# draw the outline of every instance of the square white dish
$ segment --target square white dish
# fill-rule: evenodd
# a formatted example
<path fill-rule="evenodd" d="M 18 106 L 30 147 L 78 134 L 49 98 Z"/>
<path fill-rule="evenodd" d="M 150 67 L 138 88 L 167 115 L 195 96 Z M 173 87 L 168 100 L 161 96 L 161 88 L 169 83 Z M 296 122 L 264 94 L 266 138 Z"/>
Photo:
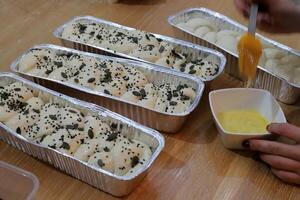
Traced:
<path fill-rule="evenodd" d="M 236 110 L 256 110 L 263 116 L 271 123 L 286 123 L 286 119 L 284 114 L 280 106 L 273 96 L 268 91 L 259 89 L 241 88 L 234 88 L 232 89 L 225 89 L 213 91 L 209 93 L 209 99 L 211 111 L 223 144 L 226 148 L 231 149 L 245 149 L 242 145 L 243 141 L 250 139 L 257 138 L 272 138 L 272 134 L 270 133 L 263 134 L 259 133 L 247 134 L 241 133 L 241 134 L 226 132 L 217 118 L 217 114 L 221 112 Z"/>

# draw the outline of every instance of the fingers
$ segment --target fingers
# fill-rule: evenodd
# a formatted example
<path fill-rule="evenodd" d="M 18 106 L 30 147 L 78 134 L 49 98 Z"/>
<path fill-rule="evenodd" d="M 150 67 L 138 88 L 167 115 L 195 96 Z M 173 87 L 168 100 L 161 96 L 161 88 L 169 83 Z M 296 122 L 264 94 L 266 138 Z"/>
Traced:
<path fill-rule="evenodd" d="M 295 145 L 289 145 L 273 141 L 261 140 L 254 139 L 249 141 L 249 146 L 251 150 L 256 151 L 257 151 L 268 154 L 278 155 L 296 160 L 296 161 L 300 161 L 300 155 L 299 146 Z"/>
<path fill-rule="evenodd" d="M 266 32 L 275 33 L 281 33 L 286 32 L 283 30 L 278 28 L 274 23 L 272 19 L 269 15 L 270 14 L 264 13 L 259 13 L 257 17 L 257 27 L 261 30 Z"/>
<path fill-rule="evenodd" d="M 262 160 L 272 167 L 280 170 L 292 171 L 296 173 L 299 173 L 300 171 L 300 162 L 287 158 L 281 156 L 266 154 L 261 154 L 260 156 L 261 160 Z"/>
<path fill-rule="evenodd" d="M 285 182 L 293 184 L 300 184 L 300 175 L 293 172 L 286 171 L 273 168 L 271 168 L 272 173 L 280 179 Z"/>
<path fill-rule="evenodd" d="M 248 18 L 250 13 L 250 2 L 247 0 L 236 0 L 234 1 L 236 6 L 240 12 L 244 15 L 244 17 Z"/>
<path fill-rule="evenodd" d="M 298 143 L 300 143 L 300 128 L 290 124 L 284 123 L 285 124 L 277 123 L 273 123 L 268 126 L 268 131 L 274 134 L 275 134 L 286 137 L 295 141 Z"/>

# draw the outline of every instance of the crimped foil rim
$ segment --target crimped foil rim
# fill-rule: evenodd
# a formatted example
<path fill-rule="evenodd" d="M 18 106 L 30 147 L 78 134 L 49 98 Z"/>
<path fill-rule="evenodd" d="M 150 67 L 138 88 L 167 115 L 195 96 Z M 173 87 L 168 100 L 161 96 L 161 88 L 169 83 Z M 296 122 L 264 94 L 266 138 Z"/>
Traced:
<path fill-rule="evenodd" d="M 33 145 L 40 147 L 38 148 L 43 148 L 48 149 L 62 155 L 70 158 L 100 173 L 102 173 L 119 180 L 126 181 L 132 180 L 147 170 L 157 158 L 160 153 L 165 146 L 165 142 L 164 138 L 158 131 L 151 129 L 120 115 L 104 108 L 91 103 L 89 103 L 76 99 L 48 89 L 16 75 L 11 73 L 4 72 L 0 74 L 0 78 L 6 77 L 22 82 L 27 85 L 39 91 L 47 93 L 52 96 L 58 98 L 63 99 L 71 103 L 79 106 L 96 113 L 101 116 L 109 116 L 125 124 L 128 124 L 136 129 L 140 130 L 145 134 L 151 135 L 158 141 L 158 145 L 156 149 L 152 154 L 151 158 L 144 167 L 138 169 L 135 173 L 125 176 L 120 176 L 99 168 L 90 165 L 85 162 L 78 159 L 74 157 L 61 152 L 57 150 L 42 146 L 32 141 L 28 140 L 24 137 L 18 134 L 4 124 L 0 122 L 0 127 L 11 134 L 15 137 Z"/>
<path fill-rule="evenodd" d="M 76 43 L 78 43 L 104 51 L 108 52 L 115 55 L 140 61 L 151 64 L 158 67 L 169 69 L 167 70 L 178 72 L 178 71 L 174 69 L 167 68 L 161 65 L 156 64 L 148 61 L 137 58 L 123 53 L 119 53 L 112 50 L 109 50 L 105 48 L 96 46 L 94 45 L 82 43 L 74 40 L 66 39 L 61 36 L 63 31 L 65 27 L 74 21 L 81 20 L 90 20 L 107 25 L 131 31 L 137 30 L 137 29 L 118 24 L 113 22 L 91 16 L 78 16 L 74 17 L 57 28 L 53 33 L 54 36 L 62 40 L 67 40 Z M 181 40 L 161 35 L 153 33 L 150 34 L 152 34 L 156 37 L 163 40 L 179 45 L 183 45 L 193 49 L 197 49 L 199 51 L 211 54 L 218 57 L 219 58 L 221 62 L 220 63 L 218 74 L 212 78 L 207 80 L 203 80 L 199 77 L 195 77 L 201 80 L 204 82 L 208 82 L 213 80 L 220 76 L 220 75 L 224 70 L 226 63 L 226 57 L 221 53 L 215 50 L 195 44 Z"/>
<path fill-rule="evenodd" d="M 13 61 L 10 67 L 12 71 L 25 75 L 54 82 L 58 84 L 62 84 L 74 89 L 90 94 L 108 98 L 123 102 L 129 104 L 139 107 L 167 116 L 176 116 L 180 117 L 189 115 L 193 111 L 194 111 L 199 104 L 203 94 L 205 86 L 203 82 L 199 79 L 179 72 L 175 70 L 169 70 L 162 67 L 157 68 L 157 67 L 150 64 L 138 61 L 125 59 L 123 58 L 119 58 L 90 53 L 59 46 L 50 44 L 39 44 L 41 45 L 36 45 L 28 49 L 21 55 L 17 59 Z M 185 79 L 189 79 L 197 83 L 197 90 L 196 97 L 191 105 L 185 112 L 181 113 L 167 113 L 158 111 L 153 109 L 149 109 L 132 102 L 121 99 L 121 98 L 94 91 L 88 88 L 81 86 L 68 83 L 63 83 L 57 80 L 51 79 L 47 77 L 37 76 L 33 75 L 17 70 L 18 65 L 21 58 L 33 48 L 50 48 L 56 50 L 61 50 L 70 52 L 102 59 L 110 60 L 119 61 L 126 64 L 133 65 L 138 65 L 143 68 L 153 70 L 180 77 Z"/>

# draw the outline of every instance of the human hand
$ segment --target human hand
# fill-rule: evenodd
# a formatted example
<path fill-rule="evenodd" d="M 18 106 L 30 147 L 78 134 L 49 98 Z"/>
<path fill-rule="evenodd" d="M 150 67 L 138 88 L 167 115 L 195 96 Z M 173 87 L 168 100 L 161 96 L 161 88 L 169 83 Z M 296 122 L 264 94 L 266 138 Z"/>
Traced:
<path fill-rule="evenodd" d="M 300 32 L 300 7 L 291 0 L 234 0 L 235 4 L 238 9 L 242 12 L 244 16 L 248 18 L 250 13 L 251 2 L 259 3 L 259 10 L 257 18 L 257 27 L 264 31 L 275 33 L 285 33 Z"/>
<path fill-rule="evenodd" d="M 272 124 L 267 127 L 268 131 L 276 135 L 285 137 L 290 139 L 296 142 L 294 145 L 290 144 L 286 144 L 275 141 L 271 141 L 258 139 L 254 139 L 244 142 L 243 146 L 251 150 L 259 152 L 261 160 L 270 165 L 272 173 L 280 179 L 285 182 L 293 184 L 300 184 L 300 128 L 287 123 L 285 124 Z"/>

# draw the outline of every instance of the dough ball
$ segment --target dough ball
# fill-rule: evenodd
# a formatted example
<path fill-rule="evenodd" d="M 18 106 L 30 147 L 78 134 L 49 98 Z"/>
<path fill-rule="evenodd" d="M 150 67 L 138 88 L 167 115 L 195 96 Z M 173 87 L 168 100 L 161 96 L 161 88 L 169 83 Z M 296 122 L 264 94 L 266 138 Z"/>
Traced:
<path fill-rule="evenodd" d="M 169 113 L 173 114 L 174 113 L 184 113 L 190 105 L 190 101 L 181 101 L 179 98 L 175 98 L 168 102 L 166 112 Z"/>
<path fill-rule="evenodd" d="M 100 76 L 99 70 L 90 68 L 91 67 L 86 67 L 77 75 L 71 78 L 68 82 L 92 89 L 96 87 L 96 85 L 100 83 Z"/>
<path fill-rule="evenodd" d="M 98 26 L 97 30 L 95 30 L 95 32 L 91 38 L 91 39 L 88 40 L 87 43 L 95 46 L 99 46 L 101 47 L 102 42 L 105 41 L 110 33 L 110 30 L 103 25 L 99 24 L 97 24 Z"/>
<path fill-rule="evenodd" d="M 44 49 L 31 49 L 26 55 L 21 58 L 19 66 L 19 70 L 23 72 L 27 72 L 36 68 L 42 71 L 44 70 L 46 75 L 47 75 L 46 71 L 51 69 L 53 70 L 49 64 L 51 64 L 55 56 L 55 53 L 50 50 Z"/>
<path fill-rule="evenodd" d="M 168 42 L 163 41 L 161 42 L 160 43 L 159 50 L 158 50 L 161 55 L 161 57 L 168 57 L 172 56 L 172 51 L 176 48 L 173 46 L 174 45 Z"/>
<path fill-rule="evenodd" d="M 122 134 L 117 132 L 114 132 L 112 131 L 105 135 L 100 135 L 102 136 L 98 137 L 99 144 L 98 147 L 98 151 L 103 151 L 105 147 L 107 147 L 111 150 L 113 146 L 114 146 L 125 138 L 126 137 Z"/>
<path fill-rule="evenodd" d="M 211 55 L 207 56 L 205 59 L 204 57 L 204 61 L 205 61 L 209 62 L 207 63 L 213 65 L 217 67 L 220 65 L 220 62 L 218 57 L 213 55 Z"/>
<path fill-rule="evenodd" d="M 140 47 L 133 50 L 129 55 L 135 57 L 139 59 L 148 61 L 149 62 L 153 62 L 155 63 L 160 57 L 159 48 L 156 46 L 150 44 L 145 46 L 140 46 Z"/>
<path fill-rule="evenodd" d="M 275 59 L 270 59 L 268 60 L 267 60 L 264 66 L 265 69 L 266 67 L 266 69 L 271 71 L 272 72 L 276 66 L 277 67 L 279 64 L 279 60 Z"/>
<path fill-rule="evenodd" d="M 68 39 L 69 40 L 82 42 L 86 43 L 93 37 L 99 26 L 97 24 L 89 22 L 90 21 L 85 20 L 82 20 L 78 21 L 71 23 L 65 27 L 62 34 L 62 38 Z"/>
<path fill-rule="evenodd" d="M 49 74 L 48 78 L 55 80 L 61 81 L 64 82 L 68 80 L 71 76 L 71 71 L 70 69 L 65 67 L 60 67 L 62 68 L 59 68 L 55 70 Z"/>
<path fill-rule="evenodd" d="M 236 39 L 242 34 L 236 31 L 228 30 L 221 30 L 223 31 L 219 31 L 217 34 L 217 40 L 222 40 L 222 38 L 227 37 L 232 37 Z"/>
<path fill-rule="evenodd" d="M 86 116 L 84 120 L 84 131 L 88 133 L 89 138 L 92 139 L 100 136 L 101 135 L 109 133 L 111 130 L 110 126 L 99 118 L 100 117 L 94 116 Z"/>
<path fill-rule="evenodd" d="M 47 115 L 47 117 L 51 115 L 56 115 L 53 117 L 49 117 L 52 118 L 60 119 L 60 108 L 59 104 L 53 103 L 48 103 L 46 104 L 42 107 L 40 115 L 42 117 L 46 117 Z"/>
<path fill-rule="evenodd" d="M 295 68 L 293 74 L 292 78 L 291 76 L 291 81 L 296 84 L 300 85 L 300 68 Z"/>
<path fill-rule="evenodd" d="M 126 91 L 126 83 L 122 78 L 116 77 L 110 82 L 108 83 L 102 83 L 94 88 L 95 91 L 104 93 L 110 95 L 119 97 L 119 96 L 123 95 Z"/>
<path fill-rule="evenodd" d="M 266 55 L 264 51 L 262 51 L 262 53 L 261 57 L 259 61 L 259 64 L 258 65 L 262 67 L 264 67 L 267 60 Z"/>
<path fill-rule="evenodd" d="M 60 109 L 58 104 L 50 103 L 46 103 L 41 110 L 40 115 L 40 119 L 27 130 L 24 136 L 24 137 L 28 139 L 33 140 L 37 138 L 41 138 L 42 136 L 51 134 L 58 130 L 60 126 L 59 127 L 59 122 L 61 119 L 60 113 Z"/>
<path fill-rule="evenodd" d="M 126 74 L 124 79 L 127 81 L 128 88 L 140 88 L 144 86 L 148 83 L 147 77 L 140 71 L 134 68 L 126 67 Z"/>
<path fill-rule="evenodd" d="M 143 164 L 148 160 L 149 160 L 152 154 L 151 151 L 148 146 L 141 142 L 135 140 L 131 140 L 125 139 L 124 140 L 117 144 L 115 148 L 113 149 L 112 154 L 115 170 L 115 174 L 119 175 L 123 175 L 136 166 L 141 162 L 143 162 Z"/>
<path fill-rule="evenodd" d="M 140 46 L 146 47 L 151 46 L 158 47 L 160 43 L 158 40 L 153 34 L 142 31 L 136 31 L 138 32 L 133 35 L 136 35 L 139 39 L 139 41 L 138 42 Z"/>
<path fill-rule="evenodd" d="M 5 122 L 9 120 L 11 118 L 17 114 L 17 112 L 13 110 L 11 110 L 9 106 L 6 104 L 1 104 L 0 107 L 0 120 L 1 122 Z"/>
<path fill-rule="evenodd" d="M 197 28 L 194 33 L 196 33 L 194 34 L 201 38 L 205 35 L 211 31 L 211 29 L 210 28 L 206 26 L 202 26 L 202 27 Z"/>
<path fill-rule="evenodd" d="M 31 70 L 37 66 L 38 60 L 34 52 L 29 52 L 29 53 L 25 55 L 20 59 L 19 66 L 19 71 L 22 72 L 29 72 L 27 71 Z"/>
<path fill-rule="evenodd" d="M 141 152 L 143 156 L 140 156 L 138 160 L 138 164 L 137 164 L 125 174 L 126 175 L 124 176 L 129 175 L 134 173 L 142 167 L 151 159 L 152 153 L 149 147 L 141 142 L 134 140 L 133 140 L 136 144 L 136 146 L 143 147 L 145 148 L 141 148 L 145 151 Z M 137 159 L 135 159 L 136 164 L 137 163 Z"/>
<path fill-rule="evenodd" d="M 82 56 L 80 55 L 75 54 L 70 57 L 70 58 L 66 63 L 66 67 L 70 69 L 72 77 L 73 75 L 75 76 L 79 74 L 85 67 L 88 68 L 93 67 L 91 68 L 95 68 L 96 66 L 97 60 L 95 58 Z"/>
<path fill-rule="evenodd" d="M 59 150 L 59 151 L 70 155 L 74 154 L 74 153 L 84 140 L 86 136 L 82 131 L 66 129 L 59 129 L 58 131 L 53 133 L 53 134 L 45 136 L 43 140 L 40 143 L 41 145 L 55 149 Z"/>
<path fill-rule="evenodd" d="M 121 77 L 125 76 L 126 72 L 124 71 L 126 71 L 124 66 L 121 63 L 114 61 L 110 62 L 108 62 L 108 66 L 109 72 L 110 72 L 112 77 L 114 78 L 115 77 Z"/>
<path fill-rule="evenodd" d="M 172 85 L 168 83 L 166 84 L 160 85 L 158 91 L 158 97 L 167 98 L 165 99 L 169 98 L 170 93 L 172 93 L 172 91 L 176 90 L 176 89 L 175 85 Z"/>
<path fill-rule="evenodd" d="M 35 68 L 32 69 L 27 72 L 27 74 L 35 76 L 46 77 L 48 76 L 46 72 L 47 70 L 44 68 L 41 69 Z"/>
<path fill-rule="evenodd" d="M 289 81 L 293 81 L 294 73 L 295 75 L 295 70 L 296 68 L 294 66 L 290 65 L 277 65 L 279 66 L 275 67 L 274 73 L 286 80 Z"/>
<path fill-rule="evenodd" d="M 114 163 L 110 152 L 101 152 L 99 153 L 98 153 L 91 155 L 88 161 L 88 165 L 89 164 L 95 167 L 98 167 L 109 172 L 113 173 L 114 171 Z"/>
<path fill-rule="evenodd" d="M 34 140 L 53 133 L 59 129 L 58 121 L 47 118 L 42 117 L 44 118 L 40 118 L 36 123 L 29 127 L 27 131 L 23 134 L 22 135 L 26 138 L 30 140 Z"/>
<path fill-rule="evenodd" d="M 60 109 L 59 114 L 60 112 L 61 121 L 60 125 L 68 129 L 74 129 L 81 128 L 83 127 L 84 119 L 84 115 L 78 110 L 74 108 L 70 107 L 64 107 Z"/>
<path fill-rule="evenodd" d="M 138 47 L 137 41 L 133 40 L 132 39 L 129 35 L 128 31 L 120 29 L 116 29 L 118 30 L 113 30 L 107 35 L 110 35 L 110 37 L 106 37 L 102 42 L 100 45 L 105 48 L 111 50 L 127 54 L 128 53 L 132 50 Z"/>
<path fill-rule="evenodd" d="M 211 25 L 212 23 L 205 19 L 199 18 L 194 18 L 192 19 L 191 19 L 186 22 L 186 26 L 190 27 L 191 29 L 195 30 L 200 27 L 205 26 L 213 26 Z"/>
<path fill-rule="evenodd" d="M 55 149 L 57 149 L 61 147 L 63 143 L 66 138 L 70 137 L 69 133 L 67 129 L 61 129 L 56 132 L 43 138 L 43 140 L 39 143 L 43 146 L 48 147 Z"/>
<path fill-rule="evenodd" d="M 157 96 L 146 96 L 146 97 L 137 102 L 137 104 L 143 107 L 150 109 L 154 109 L 154 108 L 156 104 Z"/>
<path fill-rule="evenodd" d="M 282 51 L 277 49 L 271 48 L 266 48 L 263 50 L 265 54 L 267 59 L 280 59 L 285 56 L 285 53 Z"/>
<path fill-rule="evenodd" d="M 186 88 L 185 88 L 181 90 L 182 94 L 183 95 L 190 98 L 188 99 L 190 100 L 194 100 L 196 95 L 195 91 L 190 87 Z"/>
<path fill-rule="evenodd" d="M 85 143 L 79 146 L 75 153 L 74 152 L 74 157 L 80 160 L 84 161 L 88 161 L 88 160 L 92 154 L 94 154 L 96 151 L 97 140 L 90 140 Z"/>
<path fill-rule="evenodd" d="M 189 26 L 185 23 L 181 23 L 177 24 L 178 27 L 186 31 L 193 33 L 194 32 L 194 28 L 193 28 Z"/>
<path fill-rule="evenodd" d="M 177 58 L 176 56 L 174 64 L 172 67 L 173 69 L 177 69 L 175 70 L 182 71 L 180 70 L 184 65 L 185 67 L 186 59 L 184 58 Z"/>
<path fill-rule="evenodd" d="M 68 130 L 69 135 L 67 137 L 63 138 L 63 142 L 62 145 L 58 146 L 57 150 L 58 149 L 61 152 L 65 153 L 69 155 L 73 155 L 82 143 L 84 143 L 86 139 L 87 141 L 87 136 L 85 132 L 76 130 Z M 65 131 L 64 129 L 60 129 L 59 131 Z"/>
<path fill-rule="evenodd" d="M 219 71 L 219 67 L 215 65 L 211 64 L 211 63 L 204 60 L 194 66 L 194 68 L 198 77 L 200 77 L 204 80 L 209 80 L 215 76 L 216 76 Z"/>
<path fill-rule="evenodd" d="M 15 115 L 7 121 L 5 122 L 6 126 L 10 128 L 16 132 L 16 133 L 21 134 L 25 133 L 25 131 L 39 119 L 39 111 L 31 110 L 28 109 L 23 112 L 19 114 Z"/>
<path fill-rule="evenodd" d="M 157 86 L 153 85 L 155 84 L 149 83 L 145 85 L 144 89 L 146 93 L 147 97 L 149 95 L 156 96 L 157 94 L 158 89 Z"/>
<path fill-rule="evenodd" d="M 40 113 L 40 110 L 44 104 L 43 100 L 37 97 L 33 97 L 26 101 L 27 105 L 25 106 L 24 110 L 34 110 L 39 113 Z"/>
<path fill-rule="evenodd" d="M 280 63 L 284 64 L 288 64 L 293 66 L 298 67 L 300 66 L 300 58 L 298 56 L 294 55 L 290 54 L 292 55 L 287 55 L 283 57 L 280 59 Z"/>
<path fill-rule="evenodd" d="M 12 99 L 17 100 L 21 102 L 25 102 L 31 98 L 33 97 L 33 91 L 24 85 L 23 83 L 19 82 L 15 82 L 5 87 L 7 90 L 9 94 L 9 99 Z"/>
<path fill-rule="evenodd" d="M 211 43 L 216 43 L 217 39 L 217 35 L 216 32 L 209 32 L 207 33 L 203 36 L 203 40 L 204 39 Z"/>
<path fill-rule="evenodd" d="M 165 98 L 159 97 L 158 97 L 155 104 L 154 109 L 160 112 L 166 112 L 167 104 L 167 100 Z"/>
<path fill-rule="evenodd" d="M 141 97 L 141 96 L 138 90 L 130 90 L 132 91 L 128 91 L 124 93 L 121 97 L 121 99 L 131 102 L 136 103 Z"/>
<path fill-rule="evenodd" d="M 237 53 L 237 46 L 238 42 L 237 39 L 232 36 L 228 35 L 226 36 L 225 36 L 221 38 L 217 41 L 217 45 L 221 46 L 222 47 L 231 52 L 236 53 Z"/>
<path fill-rule="evenodd" d="M 170 67 L 174 65 L 175 60 L 174 56 L 165 56 L 167 57 L 162 57 L 156 61 L 156 64 L 166 67 Z"/>

